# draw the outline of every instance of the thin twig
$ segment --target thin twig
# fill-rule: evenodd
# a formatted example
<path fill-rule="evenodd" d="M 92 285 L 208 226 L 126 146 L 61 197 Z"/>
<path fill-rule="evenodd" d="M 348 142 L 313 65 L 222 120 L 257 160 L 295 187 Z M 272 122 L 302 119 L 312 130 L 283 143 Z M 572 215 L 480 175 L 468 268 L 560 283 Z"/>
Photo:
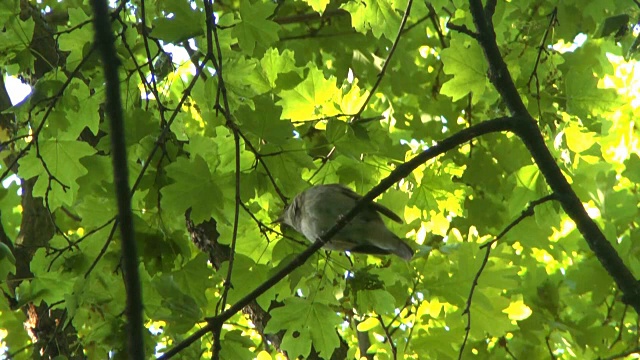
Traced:
<path fill-rule="evenodd" d="M 618 332 L 616 337 L 613 342 L 609 345 L 609 349 L 612 349 L 615 344 L 622 340 L 622 334 L 625 330 L 625 328 L 626 328 L 624 323 L 626 314 L 627 313 L 628 305 L 625 304 L 621 317 L 621 318 L 618 324 Z M 615 299 L 613 303 L 614 305 L 615 303 Z"/>
<path fill-rule="evenodd" d="M 552 348 L 550 342 L 550 335 L 548 335 L 545 337 L 545 341 L 547 349 L 548 350 L 550 359 L 555 360 L 556 358 L 556 356 L 555 356 Z"/>
<path fill-rule="evenodd" d="M 458 359 L 462 359 L 464 349 L 470 334 L 471 326 L 471 306 L 474 293 L 479 283 L 479 279 L 486 265 L 487 265 L 491 250 L 492 245 L 494 244 L 503 237 L 514 227 L 527 217 L 533 216 L 535 207 L 539 205 L 557 198 L 555 194 L 551 194 L 537 200 L 530 202 L 526 209 L 521 212 L 520 216 L 513 221 L 497 236 L 492 240 L 480 246 L 480 249 L 485 248 L 485 253 L 482 262 L 473 280 L 464 310 L 463 310 L 462 315 L 467 315 L 467 324 L 465 328 L 465 335 L 458 354 Z"/>
<path fill-rule="evenodd" d="M 335 151 L 337 147 L 333 146 L 327 154 L 326 156 L 322 157 L 321 164 L 312 175 L 311 175 L 307 181 L 311 182 L 311 181 L 324 167 L 328 162 Z"/>
<path fill-rule="evenodd" d="M 232 273 L 235 256 L 235 252 L 239 222 L 239 211 L 241 202 L 240 195 L 240 139 L 237 132 L 233 132 L 234 136 L 235 150 L 235 199 L 234 220 L 232 234 L 231 248 L 227 275 L 225 280 L 223 294 L 222 292 L 220 303 L 220 311 L 224 310 L 229 290 L 233 287 L 231 280 Z M 216 314 L 218 314 L 218 306 L 216 306 Z"/>
<path fill-rule="evenodd" d="M 360 117 L 379 86 L 383 78 L 390 63 L 390 61 L 397 47 L 399 42 L 411 10 L 413 0 L 408 0 L 406 8 L 399 28 L 395 39 L 389 51 L 389 53 L 385 61 L 383 66 L 378 75 L 376 81 L 373 86 L 370 90 L 368 95 L 366 99 L 359 110 L 353 118 L 353 122 L 359 121 Z"/>
<path fill-rule="evenodd" d="M 550 15 L 550 20 L 548 25 L 545 31 L 542 39 L 538 48 L 538 51 L 535 63 L 527 83 L 527 86 L 530 87 L 531 82 L 534 77 L 538 79 L 537 72 L 540 61 L 542 53 L 546 52 L 545 45 L 550 32 L 557 23 L 557 11 L 559 10 L 555 6 Z M 538 88 L 538 97 L 539 95 L 539 86 Z"/>
<path fill-rule="evenodd" d="M 611 356 L 609 357 L 603 358 L 600 360 L 613 360 L 622 359 L 626 358 L 631 355 L 635 355 L 640 354 L 640 347 L 637 346 L 633 348 Z"/>
<path fill-rule="evenodd" d="M 472 38 L 477 39 L 478 39 L 479 35 L 471 30 L 465 25 L 458 25 L 454 24 L 449 21 L 446 23 L 446 27 L 451 30 L 453 30 L 466 35 Z"/>
<path fill-rule="evenodd" d="M 397 360 L 397 349 L 390 334 L 387 326 L 385 325 L 381 315 L 378 314 L 377 318 L 383 330 L 391 348 L 393 360 Z"/>
<path fill-rule="evenodd" d="M 426 5 L 429 10 L 429 14 L 427 15 L 431 21 L 434 28 L 435 29 L 442 48 L 444 49 L 447 48 L 447 44 L 446 44 L 442 30 L 440 26 L 439 18 L 435 9 L 431 3 L 432 2 L 426 2 Z"/>
<path fill-rule="evenodd" d="M 157 84 L 156 73 L 155 71 L 148 40 L 149 36 L 146 18 L 145 0 L 141 0 L 140 4 L 141 28 L 142 35 L 144 47 L 147 57 L 147 65 L 149 69 L 151 76 L 151 90 L 155 98 L 159 105 L 160 109 L 162 109 L 162 105 L 157 88 Z M 165 113 L 161 110 L 160 113 L 162 115 Z M 164 119 L 162 119 L 162 124 L 164 124 Z"/>

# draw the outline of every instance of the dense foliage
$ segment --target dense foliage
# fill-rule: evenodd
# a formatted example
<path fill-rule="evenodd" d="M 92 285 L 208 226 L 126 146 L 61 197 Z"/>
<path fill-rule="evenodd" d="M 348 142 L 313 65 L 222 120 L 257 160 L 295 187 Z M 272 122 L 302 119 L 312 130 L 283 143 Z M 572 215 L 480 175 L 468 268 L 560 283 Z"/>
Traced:
<path fill-rule="evenodd" d="M 640 79 L 637 62 L 639 2 L 627 0 L 500 1 L 324 0 L 286 1 L 116 0 L 110 18 L 118 57 L 135 230 L 146 331 L 144 347 L 148 357 L 174 348 L 179 358 L 267 359 L 272 358 L 511 358 L 623 358 L 640 351 L 634 284 L 615 274 L 618 268 L 640 277 L 640 128 Z M 0 191 L 0 276 L 5 297 L 0 303 L 0 338 L 12 358 L 127 358 L 126 296 L 111 156 L 111 133 L 105 110 L 105 77 L 94 38 L 91 6 L 78 0 L 5 1 L 0 2 L 0 62 L 3 82 L 0 91 L 0 174 L 5 185 Z M 417 250 L 413 260 L 319 251 L 256 298 L 243 298 L 304 251 L 309 243 L 292 230 L 272 224 L 288 201 L 313 184 L 341 182 L 363 195 L 391 174 L 392 186 L 376 200 L 401 216 L 405 224 L 387 224 Z M 437 151 L 444 140 L 456 145 L 436 157 L 431 156 L 401 180 L 395 169 L 425 150 Z M 34 87 L 29 98 L 11 107 L 5 77 L 17 77 Z M 575 194 L 597 226 L 578 217 L 581 210 L 569 210 Z M 565 177 L 572 188 L 558 187 L 554 171 Z M 592 239 L 603 234 L 616 252 Z M 510 127 L 528 120 L 535 117 L 534 128 Z M 495 39 L 499 54 L 486 45 Z M 607 260 L 621 258 L 622 268 Z M 503 60 L 510 74 L 499 70 Z M 463 142 L 450 139 L 466 133 Z"/>

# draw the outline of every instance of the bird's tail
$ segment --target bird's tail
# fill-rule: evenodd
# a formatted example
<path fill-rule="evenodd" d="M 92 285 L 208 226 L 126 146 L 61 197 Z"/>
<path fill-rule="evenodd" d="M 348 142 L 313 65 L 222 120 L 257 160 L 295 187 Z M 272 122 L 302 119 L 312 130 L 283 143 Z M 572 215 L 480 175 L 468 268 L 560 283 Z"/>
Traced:
<path fill-rule="evenodd" d="M 393 233 L 386 228 L 387 236 L 380 236 L 376 238 L 376 242 L 371 244 L 385 251 L 396 255 L 406 260 L 407 261 L 411 260 L 414 254 L 414 250 L 401 239 Z"/>
<path fill-rule="evenodd" d="M 398 238 L 395 239 L 398 240 L 394 242 L 394 245 L 392 249 L 389 249 L 392 253 L 402 258 L 407 261 L 411 260 L 414 254 L 414 250 L 405 243 L 405 242 Z"/>

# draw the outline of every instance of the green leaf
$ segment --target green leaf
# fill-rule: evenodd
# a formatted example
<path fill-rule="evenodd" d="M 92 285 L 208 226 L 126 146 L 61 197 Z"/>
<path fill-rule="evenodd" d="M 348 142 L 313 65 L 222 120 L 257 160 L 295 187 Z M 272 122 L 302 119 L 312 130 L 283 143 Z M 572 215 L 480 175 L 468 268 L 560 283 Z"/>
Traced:
<path fill-rule="evenodd" d="M 65 295 L 73 292 L 74 279 L 61 273 L 51 272 L 38 275 L 32 280 L 27 293 L 22 293 L 20 298 L 25 300 L 34 302 L 36 304 L 40 304 L 41 301 L 50 304 L 58 302 L 64 299 Z M 50 284 L 53 280 L 57 283 L 55 287 L 51 287 Z M 44 260 L 38 259 L 37 261 L 46 261 Z"/>
<path fill-rule="evenodd" d="M 188 2 L 175 1 L 161 2 L 165 7 L 165 12 L 171 16 L 163 16 L 154 18 L 153 25 L 152 35 L 169 43 L 179 43 L 195 36 L 203 33 L 204 14 L 200 11 L 195 10 L 191 8 Z"/>
<path fill-rule="evenodd" d="M 58 131 L 53 134 L 57 139 L 73 140 L 77 139 L 86 127 L 95 135 L 98 133 L 100 120 L 99 107 L 103 100 L 101 96 L 96 94 L 92 95 L 88 86 L 79 80 L 74 79 L 69 86 L 68 92 L 61 103 L 64 107 L 65 111 L 54 112 L 49 122 L 48 130 L 53 132 L 54 128 Z"/>
<path fill-rule="evenodd" d="M 176 182 L 161 189 L 163 206 L 170 210 L 175 215 L 184 215 L 187 209 L 192 208 L 191 218 L 197 224 L 209 219 L 215 210 L 221 210 L 223 207 L 223 196 L 221 191 L 214 181 L 208 165 L 201 156 L 197 155 L 191 160 L 183 158 L 179 158 L 172 164 L 167 167 L 168 176 Z"/>
<path fill-rule="evenodd" d="M 74 65 L 79 63 L 85 54 L 85 47 L 88 45 L 93 43 L 94 38 L 92 29 L 87 26 L 79 26 L 89 20 L 90 20 L 86 13 L 80 8 L 69 8 L 69 23 L 74 26 L 78 26 L 77 30 L 70 32 L 61 34 L 58 39 L 58 42 L 60 50 L 70 52 L 67 62 Z"/>
<path fill-rule="evenodd" d="M 228 301 L 233 302 L 238 301 L 261 283 L 267 279 L 268 273 L 268 267 L 263 264 L 259 264 L 254 260 L 237 252 L 235 257 L 232 278 L 233 283 L 242 284 L 242 286 L 235 287 L 228 295 Z M 270 302 L 275 296 L 275 290 L 271 289 L 265 294 L 258 298 L 258 303 L 265 308 L 269 308 Z M 228 266 L 228 262 L 224 262 L 222 270 L 226 273 Z M 261 248 L 255 244 L 252 244 L 256 247 Z"/>
<path fill-rule="evenodd" d="M 225 80 L 225 84 L 230 94 L 229 98 L 231 110 L 234 110 L 242 105 L 247 105 L 254 111 L 256 109 L 252 100 L 255 96 L 267 92 L 270 88 L 266 79 L 264 79 L 261 73 L 257 68 L 257 60 L 250 61 L 241 58 L 224 64 L 226 73 Z"/>
<path fill-rule="evenodd" d="M 265 53 L 260 62 L 262 69 L 271 87 L 275 89 L 278 75 L 294 71 L 301 74 L 301 70 L 296 67 L 295 62 L 294 53 L 290 50 L 284 50 L 281 55 L 278 50 L 274 48 L 270 48 Z"/>
<path fill-rule="evenodd" d="M 572 125 L 564 129 L 564 133 L 566 138 L 568 148 L 573 151 L 577 153 L 581 153 L 587 150 L 593 146 L 596 142 L 597 138 L 595 133 L 586 131 L 582 128 Z"/>
<path fill-rule="evenodd" d="M 363 313 L 372 312 L 379 314 L 393 314 L 394 309 L 396 308 L 393 296 L 387 291 L 380 289 L 374 290 L 362 290 L 357 293 L 357 298 L 358 310 Z"/>
<path fill-rule="evenodd" d="M 364 89 L 361 89 L 358 85 L 356 81 L 348 86 L 343 86 L 343 93 L 341 98 L 339 102 L 339 106 L 341 110 L 344 114 L 356 114 L 364 104 L 364 102 L 367 98 L 369 92 Z"/>
<path fill-rule="evenodd" d="M 375 318 L 371 317 L 357 324 L 357 330 L 361 332 L 365 332 L 370 330 L 380 325 L 379 320 Z"/>
<path fill-rule="evenodd" d="M 577 69 L 572 69 L 565 75 L 565 83 L 567 98 L 567 111 L 572 113 L 581 118 L 586 118 L 594 112 L 599 113 L 617 107 L 619 100 L 616 100 L 614 93 L 612 89 L 600 89 L 598 86 L 598 79 L 590 72 Z"/>
<path fill-rule="evenodd" d="M 305 299 L 295 298 L 288 298 L 285 302 L 284 306 L 277 308 L 271 311 L 272 317 L 264 331 L 270 333 L 275 333 L 281 330 L 287 330 L 287 343 L 283 342 L 283 349 L 289 352 L 290 356 L 304 356 L 308 355 L 309 345 L 312 344 L 322 357 L 329 357 L 333 350 L 339 346 L 339 342 L 335 327 L 342 322 L 341 318 L 332 310 L 327 305 L 317 302 L 312 302 Z"/>
<path fill-rule="evenodd" d="M 13 52 L 18 52 L 27 49 L 33 36 L 35 24 L 31 17 L 22 22 L 18 16 L 13 17 L 9 17 L 4 25 L 5 31 L 0 32 L 0 43 L 2 43 L 5 51 L 9 49 Z"/>
<path fill-rule="evenodd" d="M 319 13 L 323 13 L 327 6 L 331 2 L 328 0 L 305 0 L 306 3 L 310 5 L 313 10 Z"/>
<path fill-rule="evenodd" d="M 78 189 L 77 179 L 89 172 L 81 163 L 80 159 L 94 154 L 96 151 L 88 143 L 72 140 L 59 140 L 55 139 L 45 140 L 40 139 L 39 144 L 40 157 L 34 152 L 30 152 L 19 161 L 22 176 L 28 179 L 38 175 L 38 177 L 34 190 L 34 196 L 47 196 L 50 209 L 55 210 L 64 204 L 72 205 Z"/>
<path fill-rule="evenodd" d="M 300 330 L 289 331 L 284 334 L 281 345 L 282 349 L 286 349 L 287 353 L 297 358 L 301 357 L 303 358 L 309 354 L 311 350 L 312 343 L 309 329 L 305 328 Z"/>
<path fill-rule="evenodd" d="M 179 271 L 175 271 L 172 277 L 176 284 L 193 298 L 200 307 L 206 308 L 207 304 L 207 300 L 205 294 L 205 290 L 213 286 L 210 277 L 210 270 L 207 266 L 207 257 L 204 253 L 200 253 L 196 257 L 185 264 Z"/>
<path fill-rule="evenodd" d="M 476 42 L 469 41 L 466 37 L 460 36 L 453 36 L 449 47 L 443 50 L 441 55 L 444 66 L 444 72 L 453 77 L 443 84 L 440 93 L 451 97 L 453 101 L 457 101 L 468 94 L 472 92 L 474 103 L 478 101 L 484 93 L 486 88 L 488 87 L 487 74 L 488 67 L 481 48 Z"/>
<path fill-rule="evenodd" d="M 179 288 L 172 276 L 166 274 L 153 279 L 153 285 L 155 289 L 162 298 L 162 308 L 154 314 L 154 318 L 171 322 L 175 327 L 175 331 L 182 333 L 187 331 L 192 328 L 194 323 L 198 321 L 202 318 L 202 314 L 194 299 Z"/>
<path fill-rule="evenodd" d="M 334 115 L 337 114 L 332 101 L 338 92 L 335 77 L 330 77 L 326 79 L 322 71 L 314 67 L 312 67 L 306 79 L 299 84 L 292 90 L 284 90 L 277 95 L 282 99 L 275 103 L 283 108 L 281 119 L 289 119 L 292 121 L 307 121 Z"/>
<path fill-rule="evenodd" d="M 601 30 L 598 35 L 598 37 L 605 37 L 618 32 L 622 29 L 627 29 L 630 24 L 630 18 L 628 14 L 620 14 L 605 18 L 603 23 L 601 25 Z"/>
<path fill-rule="evenodd" d="M 377 39 L 383 35 L 390 40 L 394 39 L 397 34 L 400 24 L 400 16 L 395 10 L 392 2 L 385 0 L 368 0 L 364 1 L 350 1 L 340 6 L 351 14 L 353 28 L 359 32 L 365 34 L 370 30 Z"/>
<path fill-rule="evenodd" d="M 0 3 L 0 23 L 4 24 L 10 17 L 18 15 L 20 13 L 20 9 L 18 0 L 7 0 Z"/>
<path fill-rule="evenodd" d="M 530 165 L 521 168 L 517 173 L 516 178 L 518 182 L 518 186 L 524 187 L 530 190 L 534 190 L 535 192 L 536 187 L 536 183 L 540 174 L 540 170 L 534 165 Z"/>
<path fill-rule="evenodd" d="M 233 35 L 238 38 L 238 43 L 245 53 L 252 55 L 257 43 L 266 48 L 278 39 L 279 25 L 272 21 L 266 18 L 272 13 L 276 6 L 275 4 L 266 2 L 256 1 L 252 3 L 248 0 L 241 0 L 239 12 L 242 21 L 233 28 Z"/>
<path fill-rule="evenodd" d="M 254 353 L 249 349 L 255 348 L 256 344 L 242 336 L 242 331 L 238 330 L 230 331 L 225 334 L 223 340 L 225 345 L 222 348 L 220 352 L 220 358 L 232 360 L 237 359 L 249 359 L 254 357 Z"/>
<path fill-rule="evenodd" d="M 624 162 L 625 169 L 621 174 L 626 177 L 631 181 L 635 183 L 640 183 L 640 156 L 634 153 L 630 155 L 629 159 Z"/>

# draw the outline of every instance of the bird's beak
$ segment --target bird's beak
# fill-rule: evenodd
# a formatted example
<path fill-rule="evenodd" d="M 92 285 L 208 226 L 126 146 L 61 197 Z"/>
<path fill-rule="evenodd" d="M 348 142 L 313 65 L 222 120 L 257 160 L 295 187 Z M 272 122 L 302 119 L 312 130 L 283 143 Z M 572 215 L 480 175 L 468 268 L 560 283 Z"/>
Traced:
<path fill-rule="evenodd" d="M 279 224 L 284 223 L 284 212 L 283 214 L 279 216 L 276 220 L 275 220 L 270 224 Z"/>

